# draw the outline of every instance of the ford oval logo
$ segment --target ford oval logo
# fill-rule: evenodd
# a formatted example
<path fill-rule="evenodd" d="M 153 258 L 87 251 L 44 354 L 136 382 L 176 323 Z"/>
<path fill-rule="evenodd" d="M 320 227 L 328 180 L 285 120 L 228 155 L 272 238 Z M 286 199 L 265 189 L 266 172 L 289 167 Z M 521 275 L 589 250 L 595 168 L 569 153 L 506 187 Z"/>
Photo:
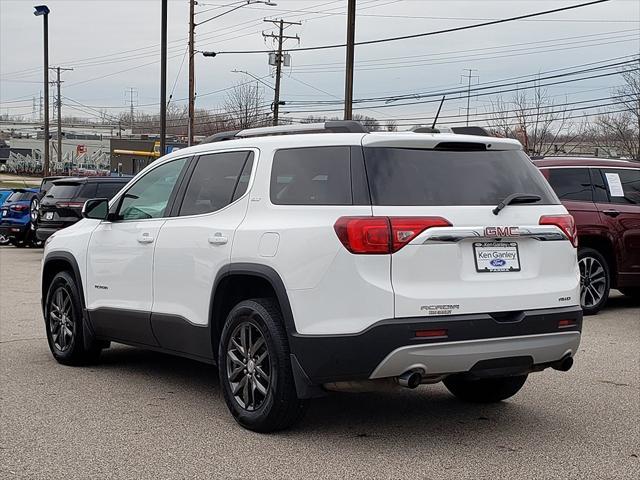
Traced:
<path fill-rule="evenodd" d="M 502 259 L 492 259 L 490 262 L 491 265 L 495 267 L 501 267 L 505 265 L 506 263 L 506 261 Z"/>

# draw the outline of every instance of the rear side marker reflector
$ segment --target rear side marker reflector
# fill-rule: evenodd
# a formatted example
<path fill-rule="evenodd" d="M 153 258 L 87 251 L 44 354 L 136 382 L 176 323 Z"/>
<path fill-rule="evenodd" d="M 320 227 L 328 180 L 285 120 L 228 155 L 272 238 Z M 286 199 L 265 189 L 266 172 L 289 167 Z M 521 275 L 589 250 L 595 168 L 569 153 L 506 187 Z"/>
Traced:
<path fill-rule="evenodd" d="M 367 217 L 340 217 L 334 225 L 334 229 L 339 239 L 348 251 L 355 254 L 386 254 L 395 253 L 428 228 L 437 227 L 449 227 L 452 223 L 441 217 L 391 217 L 369 216 Z"/>
<path fill-rule="evenodd" d="M 81 208 L 85 205 L 84 204 L 83 202 L 57 202 L 55 207 L 64 208 Z"/>
<path fill-rule="evenodd" d="M 541 216 L 539 220 L 539 225 L 552 225 L 561 229 L 571 242 L 573 246 L 577 248 L 578 244 L 578 239 L 576 227 L 574 219 L 570 214 L 560 214 L 558 215 L 549 215 Z"/>
<path fill-rule="evenodd" d="M 558 322 L 558 328 L 567 328 L 576 326 L 576 320 L 570 319 L 563 319 Z"/>
<path fill-rule="evenodd" d="M 434 329 L 432 330 L 420 330 L 415 332 L 415 337 L 420 338 L 448 338 L 448 333 L 447 329 Z"/>

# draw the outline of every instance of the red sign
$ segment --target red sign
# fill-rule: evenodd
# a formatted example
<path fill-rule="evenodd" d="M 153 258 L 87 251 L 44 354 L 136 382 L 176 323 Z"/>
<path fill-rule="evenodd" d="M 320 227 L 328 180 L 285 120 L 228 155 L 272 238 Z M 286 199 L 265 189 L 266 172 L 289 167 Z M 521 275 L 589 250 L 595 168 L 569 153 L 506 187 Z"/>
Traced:
<path fill-rule="evenodd" d="M 80 144 L 76 146 L 76 151 L 77 155 L 85 154 L 87 151 L 86 145 Z"/>

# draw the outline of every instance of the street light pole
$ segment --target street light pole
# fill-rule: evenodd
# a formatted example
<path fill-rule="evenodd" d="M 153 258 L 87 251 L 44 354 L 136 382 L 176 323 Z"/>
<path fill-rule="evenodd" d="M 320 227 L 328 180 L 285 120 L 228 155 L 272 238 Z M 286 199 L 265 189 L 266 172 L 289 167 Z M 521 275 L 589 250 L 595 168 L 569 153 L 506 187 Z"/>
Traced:
<path fill-rule="evenodd" d="M 39 16 L 43 16 L 44 36 L 44 149 L 43 172 L 43 176 L 48 176 L 50 167 L 49 148 L 50 135 L 49 116 L 49 70 L 48 47 L 48 15 L 50 12 L 49 8 L 45 5 L 34 6 L 34 15 Z"/>

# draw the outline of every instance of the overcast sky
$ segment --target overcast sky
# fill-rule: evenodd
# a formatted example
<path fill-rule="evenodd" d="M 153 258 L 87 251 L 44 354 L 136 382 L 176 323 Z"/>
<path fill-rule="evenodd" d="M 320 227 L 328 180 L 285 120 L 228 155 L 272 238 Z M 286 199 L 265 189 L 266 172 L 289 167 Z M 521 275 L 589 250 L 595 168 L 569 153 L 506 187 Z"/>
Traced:
<path fill-rule="evenodd" d="M 356 47 L 355 98 L 361 98 L 440 91 L 459 87 L 467 69 L 474 69 L 472 82 L 481 84 L 548 72 L 564 73 L 594 62 L 611 63 L 640 53 L 640 0 L 613 0 L 605 3 L 533 19 L 410 40 Z M 63 74 L 64 113 L 86 117 L 105 107 L 111 115 L 127 109 L 130 88 L 135 88 L 137 109 L 158 111 L 159 77 L 160 0 L 95 1 L 89 0 L 50 0 L 50 65 L 75 68 Z M 263 18 L 282 18 L 303 23 L 287 29 L 286 34 L 300 37 L 300 47 L 344 43 L 346 34 L 346 0 L 274 0 L 278 6 L 250 5 L 196 27 L 196 49 L 222 51 L 272 48 L 273 43 L 264 40 L 261 33 L 273 30 Z M 582 3 L 570 0 L 552 1 L 358 0 L 356 41 L 362 41 L 438 30 Z M 42 19 L 32 14 L 35 1 L 0 0 L 0 113 L 32 115 L 32 97 L 40 96 L 42 77 Z M 284 69 L 281 98 L 289 103 L 282 109 L 294 118 L 308 115 L 298 110 L 338 109 L 328 114 L 340 115 L 341 106 L 293 106 L 296 101 L 328 101 L 344 98 L 344 48 L 292 53 L 292 66 Z M 226 87 L 251 78 L 231 70 L 245 70 L 272 85 L 266 54 L 227 54 L 212 58 L 196 57 L 198 107 L 217 108 L 224 102 Z M 185 56 L 188 25 L 188 0 L 169 0 L 169 39 L 168 88 L 176 103 L 184 105 L 187 94 L 187 63 Z M 621 78 L 613 75 L 546 87 L 559 103 L 589 101 L 606 97 Z M 357 112 L 381 118 L 431 117 L 437 108 L 437 102 L 400 106 L 381 100 Z M 196 21 L 201 22 L 238 4 L 235 0 L 199 0 Z M 471 97 L 471 113 L 484 113 L 491 104 L 489 95 Z M 453 116 L 461 114 L 467 102 L 462 99 L 446 102 L 442 115 Z M 273 91 L 261 84 L 266 101 L 272 100 Z M 287 41 L 286 47 L 297 48 L 297 41 Z M 604 69 L 587 75 L 612 72 Z M 72 110 L 73 104 L 83 110 Z"/>

